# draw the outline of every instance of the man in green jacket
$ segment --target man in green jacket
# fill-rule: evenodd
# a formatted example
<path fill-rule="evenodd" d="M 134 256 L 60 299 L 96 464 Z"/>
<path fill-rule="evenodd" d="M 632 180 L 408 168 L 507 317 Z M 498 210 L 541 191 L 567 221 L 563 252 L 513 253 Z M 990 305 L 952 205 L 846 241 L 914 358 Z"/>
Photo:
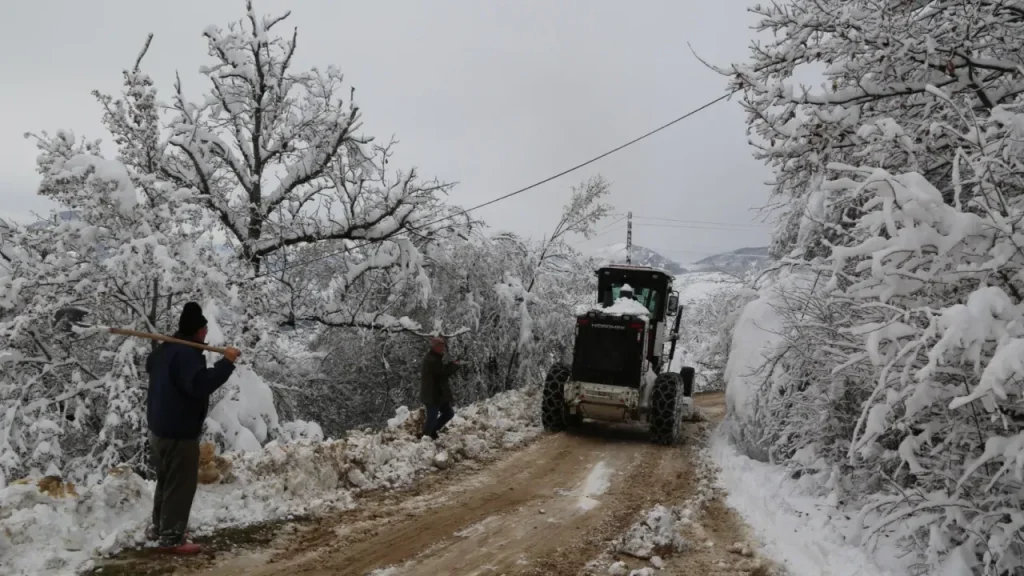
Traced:
<path fill-rule="evenodd" d="M 436 440 L 439 432 L 454 416 L 454 411 L 452 407 L 453 395 L 449 381 L 451 376 L 459 369 L 459 362 L 445 362 L 445 356 L 447 348 L 445 338 L 437 337 L 430 340 L 430 347 L 421 364 L 421 400 L 425 406 L 426 417 L 424 423 L 423 436 L 429 436 Z"/>

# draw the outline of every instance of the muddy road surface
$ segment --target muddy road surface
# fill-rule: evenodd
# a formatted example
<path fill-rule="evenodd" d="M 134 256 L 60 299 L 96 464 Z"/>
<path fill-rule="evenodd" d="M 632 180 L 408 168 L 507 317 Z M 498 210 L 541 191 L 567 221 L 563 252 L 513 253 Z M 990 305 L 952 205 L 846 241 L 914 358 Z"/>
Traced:
<path fill-rule="evenodd" d="M 609 555 L 609 542 L 622 534 L 655 504 L 678 505 L 689 498 L 698 485 L 698 462 L 702 430 L 725 414 L 722 394 L 698 395 L 697 402 L 712 423 L 686 425 L 686 441 L 670 448 L 651 444 L 644 430 L 590 425 L 575 433 L 545 434 L 529 445 L 486 465 L 460 465 L 421 481 L 414 490 L 369 496 L 356 509 L 303 523 L 279 527 L 264 540 L 205 558 L 185 559 L 128 555 L 108 563 L 102 574 L 203 574 L 216 576 L 385 575 L 579 575 L 595 569 L 587 563 L 600 557 L 626 561 L 631 569 L 650 565 L 641 560 Z M 703 505 L 697 534 L 684 535 L 698 544 L 689 551 L 669 556 L 660 574 L 770 574 L 755 561 L 726 550 L 746 537 L 740 520 L 716 496 Z"/>

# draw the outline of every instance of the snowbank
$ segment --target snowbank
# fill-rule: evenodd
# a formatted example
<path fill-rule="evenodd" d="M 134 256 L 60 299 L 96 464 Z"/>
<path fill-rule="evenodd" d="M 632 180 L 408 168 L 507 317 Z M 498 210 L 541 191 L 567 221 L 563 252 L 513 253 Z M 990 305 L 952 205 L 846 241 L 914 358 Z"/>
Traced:
<path fill-rule="evenodd" d="M 773 355 L 784 341 L 784 320 L 778 309 L 783 305 L 784 295 L 790 291 L 810 288 L 815 276 L 804 273 L 794 272 L 782 276 L 776 283 L 761 290 L 759 297 L 745 305 L 735 325 L 729 359 L 725 369 L 727 409 L 730 414 L 742 421 L 752 416 L 752 401 L 762 386 L 775 375 L 764 370 L 765 361 Z"/>
<path fill-rule="evenodd" d="M 813 495 L 813 488 L 793 478 L 781 467 L 756 461 L 740 454 L 729 442 L 726 431 L 720 429 L 712 438 L 711 455 L 720 469 L 719 484 L 728 494 L 726 503 L 740 514 L 761 542 L 763 553 L 785 567 L 792 576 L 898 576 L 910 573 L 909 560 L 901 560 L 899 551 L 894 542 L 881 540 L 872 555 L 857 545 L 854 531 L 848 518 L 821 498 Z"/>
<path fill-rule="evenodd" d="M 227 393 L 210 411 L 207 423 L 209 433 L 218 438 L 221 444 L 231 450 L 240 452 L 259 451 L 270 436 L 271 432 L 278 435 L 280 426 L 271 388 L 257 373 L 247 366 L 239 366 L 225 385 Z"/>
<path fill-rule="evenodd" d="M 206 423 L 208 434 L 227 450 L 241 452 L 260 451 L 270 438 L 281 436 L 279 419 L 270 386 L 249 366 L 239 365 L 223 387 L 223 396 L 210 411 Z M 217 303 L 210 299 L 203 308 L 208 321 L 207 342 L 218 347 L 227 344 L 220 322 L 223 313 Z M 292 425 L 286 434 L 293 438 L 311 435 L 315 437 L 316 431 L 303 426 Z M 207 351 L 205 355 L 210 365 L 220 359 L 219 355 Z"/>
<path fill-rule="evenodd" d="M 405 425 L 374 432 L 352 432 L 345 439 L 317 442 L 305 439 L 292 443 L 271 442 L 258 450 L 225 454 L 232 467 L 226 483 L 200 486 L 189 527 L 195 535 L 204 535 L 218 529 L 354 507 L 354 496 L 366 490 L 400 488 L 413 484 L 416 479 L 452 461 L 482 459 L 501 450 L 522 444 L 540 433 L 536 388 L 511 391 L 460 410 L 437 442 L 420 439 Z M 73 574 L 89 566 L 91 558 L 143 543 L 152 501 L 153 484 L 126 470 L 116 470 L 94 486 L 78 489 L 78 495 L 54 496 L 42 493 L 35 485 L 12 485 L 0 490 L 0 573 L 7 575 L 44 575 Z M 298 437 L 315 438 L 318 427 L 305 423 L 285 428 Z M 402 408 L 395 419 L 408 420 L 409 410 Z"/>
<path fill-rule="evenodd" d="M 616 551 L 639 559 L 652 559 L 656 554 L 656 550 L 667 549 L 676 552 L 684 552 L 690 545 L 680 534 L 681 525 L 692 516 L 692 509 L 678 507 L 670 508 L 657 504 L 653 509 L 649 511 L 644 519 L 634 524 L 625 535 L 617 541 L 615 547 Z"/>

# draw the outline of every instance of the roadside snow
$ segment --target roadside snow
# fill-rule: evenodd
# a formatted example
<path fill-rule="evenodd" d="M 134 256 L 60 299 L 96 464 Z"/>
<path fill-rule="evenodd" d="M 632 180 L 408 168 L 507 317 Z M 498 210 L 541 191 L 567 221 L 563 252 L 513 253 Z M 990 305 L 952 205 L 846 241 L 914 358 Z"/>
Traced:
<path fill-rule="evenodd" d="M 691 509 L 678 507 L 668 508 L 659 504 L 649 511 L 644 519 L 632 526 L 626 534 L 617 541 L 615 547 L 616 551 L 639 559 L 651 559 L 657 555 L 656 551 L 665 549 L 675 552 L 685 551 L 691 545 L 679 534 L 684 522 L 689 522 L 693 513 Z"/>
<path fill-rule="evenodd" d="M 271 442 L 259 450 L 224 454 L 231 467 L 221 484 L 200 485 L 190 522 L 191 533 L 200 536 L 220 529 L 354 507 L 356 494 L 368 490 L 407 487 L 424 475 L 452 461 L 483 458 L 492 453 L 524 443 L 541 432 L 536 407 L 538 390 L 533 387 L 508 392 L 460 409 L 438 441 L 421 440 L 413 427 L 400 425 L 376 432 L 354 431 L 342 439 L 317 442 L 302 434 L 296 443 Z M 142 544 L 151 508 L 154 484 L 128 470 L 116 469 L 95 484 L 52 495 L 40 491 L 34 479 L 26 484 L 13 483 L 0 491 L 0 575 L 72 575 L 90 566 L 92 558 Z M 408 420 L 408 410 L 400 407 L 396 420 Z M 313 428 L 304 424 L 303 433 Z"/>
<path fill-rule="evenodd" d="M 745 305 L 734 327 L 732 344 L 724 375 L 726 382 L 726 399 L 728 412 L 743 421 L 752 417 L 753 399 L 766 381 L 770 381 L 774 373 L 766 374 L 762 367 L 784 342 L 784 330 L 783 319 L 778 311 L 783 296 L 788 289 L 813 281 L 813 275 L 809 278 L 802 274 L 793 274 L 780 279 L 773 287 L 763 290 L 758 298 Z"/>
<path fill-rule="evenodd" d="M 728 439 L 728 432 L 720 427 L 711 440 L 711 454 L 720 469 L 719 484 L 728 494 L 726 503 L 740 514 L 762 543 L 763 553 L 785 567 L 794 576 L 901 576 L 909 573 L 910 566 L 900 559 L 900 554 L 891 542 L 881 541 L 872 555 L 840 532 L 850 521 L 840 514 L 830 515 L 836 508 L 828 506 L 824 499 L 812 495 L 781 467 L 753 460 L 738 453 Z"/>

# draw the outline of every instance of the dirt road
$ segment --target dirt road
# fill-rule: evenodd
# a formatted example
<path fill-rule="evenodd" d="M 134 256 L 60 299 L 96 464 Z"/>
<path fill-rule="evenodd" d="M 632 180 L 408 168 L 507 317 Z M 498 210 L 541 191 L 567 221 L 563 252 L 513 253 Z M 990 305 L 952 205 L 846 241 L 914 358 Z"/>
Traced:
<path fill-rule="evenodd" d="M 697 460 L 699 424 L 687 424 L 687 443 L 674 447 L 653 446 L 643 431 L 590 426 L 576 433 L 547 435 L 498 461 L 473 469 L 465 465 L 425 480 L 412 492 L 383 494 L 364 500 L 358 509 L 279 531 L 265 546 L 205 560 L 182 560 L 172 566 L 174 574 L 201 573 L 219 576 L 332 575 L 418 575 L 583 574 L 587 563 L 607 552 L 609 542 L 629 528 L 644 511 L 659 503 L 676 505 L 687 499 L 699 482 Z M 751 573 L 752 561 L 725 551 L 728 546 L 744 539 L 743 526 L 719 500 L 711 499 L 697 528 L 700 533 L 685 535 L 700 545 L 669 560 L 662 574 L 699 573 L 703 575 Z M 712 420 L 719 420 L 724 412 L 722 394 L 700 395 L 698 403 Z M 642 561 L 627 558 L 632 569 L 647 565 Z M 137 573 L 147 571 L 136 561 Z"/>

